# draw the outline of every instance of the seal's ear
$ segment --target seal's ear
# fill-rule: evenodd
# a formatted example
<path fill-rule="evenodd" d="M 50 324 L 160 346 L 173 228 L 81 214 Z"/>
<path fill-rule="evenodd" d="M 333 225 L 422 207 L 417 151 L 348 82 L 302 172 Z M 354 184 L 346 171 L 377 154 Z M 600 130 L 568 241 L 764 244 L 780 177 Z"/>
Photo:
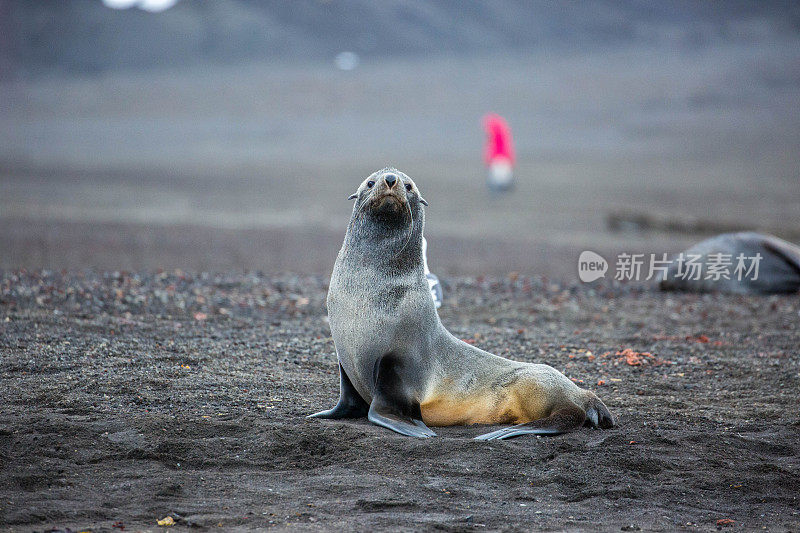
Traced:
<path fill-rule="evenodd" d="M 356 199 L 358 197 L 358 193 L 354 193 L 348 197 L 348 200 Z"/>

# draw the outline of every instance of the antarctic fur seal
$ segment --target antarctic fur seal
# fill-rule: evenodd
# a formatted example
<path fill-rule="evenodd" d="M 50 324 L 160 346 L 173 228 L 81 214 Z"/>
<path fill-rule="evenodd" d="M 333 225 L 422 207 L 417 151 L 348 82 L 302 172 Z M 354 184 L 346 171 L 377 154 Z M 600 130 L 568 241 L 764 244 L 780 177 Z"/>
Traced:
<path fill-rule="evenodd" d="M 800 292 L 800 247 L 773 236 L 754 232 L 739 232 L 722 234 L 702 241 L 682 253 L 671 262 L 659 281 L 660 288 L 665 291 L 716 292 L 735 294 L 787 294 Z M 712 272 L 709 267 L 717 261 L 719 273 Z"/>
<path fill-rule="evenodd" d="M 614 426 L 614 418 L 596 394 L 582 389 L 549 365 L 517 362 L 488 353 L 455 337 L 446 330 L 437 315 L 424 273 L 422 246 L 425 202 L 413 180 L 392 167 L 371 174 L 350 198 L 356 200 L 344 241 L 335 263 L 327 299 L 330 325 L 339 363 L 340 397 L 336 407 L 309 416 L 333 419 L 367 417 L 372 422 L 408 436 L 424 438 L 436 435 L 428 426 L 475 424 L 516 424 L 478 437 L 483 440 L 502 439 L 527 434 L 558 434 L 585 425 L 604 428 Z"/>

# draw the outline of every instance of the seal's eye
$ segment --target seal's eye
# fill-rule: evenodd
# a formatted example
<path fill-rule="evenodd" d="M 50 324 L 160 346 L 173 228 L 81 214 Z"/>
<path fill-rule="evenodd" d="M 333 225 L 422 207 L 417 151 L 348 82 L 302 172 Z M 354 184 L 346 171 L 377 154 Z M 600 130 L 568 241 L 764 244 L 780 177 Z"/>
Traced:
<path fill-rule="evenodd" d="M 371 180 L 367 182 L 367 186 L 368 188 L 372 188 L 374 186 L 375 182 Z"/>
<path fill-rule="evenodd" d="M 405 187 L 406 190 L 410 192 L 412 189 L 413 188 L 411 184 L 406 184 Z"/>

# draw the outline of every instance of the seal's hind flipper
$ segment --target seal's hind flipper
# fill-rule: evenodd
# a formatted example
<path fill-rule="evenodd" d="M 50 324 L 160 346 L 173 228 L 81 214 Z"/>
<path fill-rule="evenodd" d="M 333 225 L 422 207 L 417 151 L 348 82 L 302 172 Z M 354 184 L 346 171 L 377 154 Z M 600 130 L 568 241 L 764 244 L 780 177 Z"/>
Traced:
<path fill-rule="evenodd" d="M 366 416 L 370 406 L 363 399 L 355 389 L 346 373 L 339 363 L 340 385 L 340 397 L 337 404 L 334 408 L 316 413 L 307 416 L 307 418 L 341 419 L 346 418 L 360 418 Z"/>
<path fill-rule="evenodd" d="M 596 396 L 590 400 L 586 410 L 586 418 L 583 425 L 587 427 L 605 429 L 611 428 L 616 425 L 616 421 L 614 417 L 602 401 Z"/>
<path fill-rule="evenodd" d="M 374 424 L 385 427 L 403 435 L 420 438 L 435 437 L 436 433 L 426 426 L 421 420 L 392 413 L 387 411 L 388 406 L 376 406 L 376 401 L 373 401 L 368 413 L 368 419 Z"/>
<path fill-rule="evenodd" d="M 424 438 L 436 436 L 434 432 L 424 424 L 419 403 L 413 399 L 412 395 L 404 384 L 403 372 L 410 370 L 402 366 L 400 360 L 392 353 L 382 356 L 376 363 L 373 372 L 373 377 L 375 385 L 375 392 L 373 400 L 369 408 L 368 419 L 375 424 L 382 426 L 404 435 L 420 438 Z"/>
<path fill-rule="evenodd" d="M 555 435 L 571 431 L 582 426 L 586 418 L 585 412 L 577 406 L 571 406 L 559 410 L 553 413 L 549 416 L 529 423 L 521 424 L 501 429 L 475 437 L 476 440 L 500 440 L 514 437 L 522 435 Z"/>

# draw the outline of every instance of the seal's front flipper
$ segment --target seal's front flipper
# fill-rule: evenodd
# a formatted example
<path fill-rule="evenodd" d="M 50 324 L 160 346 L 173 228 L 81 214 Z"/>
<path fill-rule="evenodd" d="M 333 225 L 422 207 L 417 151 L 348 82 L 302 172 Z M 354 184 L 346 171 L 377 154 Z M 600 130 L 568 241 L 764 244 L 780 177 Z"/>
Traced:
<path fill-rule="evenodd" d="M 336 406 L 329 410 L 319 412 L 308 416 L 307 418 L 341 419 L 346 418 L 360 418 L 365 416 L 368 412 L 369 406 L 363 399 L 356 390 L 341 365 L 339 363 L 340 383 L 340 398 Z"/>
<path fill-rule="evenodd" d="M 475 437 L 476 440 L 500 440 L 523 435 L 555 435 L 567 432 L 582 426 L 586 418 L 585 412 L 577 406 L 570 406 L 554 412 L 549 416 L 529 423 L 521 424 L 505 428 Z"/>
<path fill-rule="evenodd" d="M 420 438 L 435 437 L 436 433 L 426 426 L 421 420 L 393 413 L 387 411 L 387 406 L 376 406 L 376 401 L 373 401 L 368 413 L 368 419 L 374 424 L 385 427 L 403 435 Z"/>
<path fill-rule="evenodd" d="M 413 395 L 405 385 L 402 372 L 409 370 L 401 364 L 401 360 L 390 353 L 378 359 L 372 372 L 375 385 L 375 392 L 373 400 L 369 408 L 368 419 L 373 423 L 387 428 L 404 435 L 420 438 L 426 438 L 436 436 L 434 432 L 423 423 L 419 403 L 413 399 Z"/>

